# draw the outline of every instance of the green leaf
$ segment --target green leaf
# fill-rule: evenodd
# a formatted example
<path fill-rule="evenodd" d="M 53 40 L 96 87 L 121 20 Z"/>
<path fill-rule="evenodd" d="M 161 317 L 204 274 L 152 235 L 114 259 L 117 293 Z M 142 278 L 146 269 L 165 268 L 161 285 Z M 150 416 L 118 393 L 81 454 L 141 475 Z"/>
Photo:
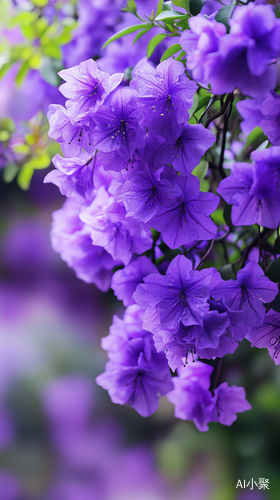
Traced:
<path fill-rule="evenodd" d="M 54 59 L 59 59 L 59 61 L 62 57 L 60 46 L 52 41 L 51 41 L 48 43 L 44 44 L 42 48 L 43 50 L 44 55 L 46 55 Z"/>
<path fill-rule="evenodd" d="M 202 161 L 193 169 L 192 174 L 199 178 L 199 179 L 201 182 L 204 178 L 207 172 L 208 168 L 208 162 L 204 160 L 200 160 Z"/>
<path fill-rule="evenodd" d="M 68 25 L 64 26 L 62 31 L 56 38 L 56 43 L 59 45 L 64 45 L 70 42 L 72 38 L 72 33 L 74 29 L 77 25 L 78 24 L 74 22 L 70 25 Z"/>
<path fill-rule="evenodd" d="M 276 254 L 280 254 L 280 236 L 278 236 L 275 241 L 274 246 L 274 251 Z"/>
<path fill-rule="evenodd" d="M 28 189 L 33 175 L 33 168 L 28 165 L 29 164 L 24 164 L 18 175 L 17 179 L 19 187 L 21 187 L 21 189 L 26 190 Z"/>
<path fill-rule="evenodd" d="M 280 312 L 280 294 L 278 293 L 274 299 L 270 304 L 270 307 L 275 311 Z"/>
<path fill-rule="evenodd" d="M 147 28 L 149 24 L 148 23 L 142 24 L 144 23 L 141 24 L 133 25 L 129 27 L 123 29 L 118 32 L 108 39 L 102 47 L 102 49 L 103 49 L 112 42 L 126 35 L 142 29 L 145 28 Z"/>
<path fill-rule="evenodd" d="M 48 167 L 51 161 L 51 160 L 48 154 L 44 152 L 44 153 L 39 154 L 39 155 L 32 158 L 32 159 L 25 163 L 25 167 L 31 168 L 32 170 L 34 169 L 38 170 L 43 169 Z"/>
<path fill-rule="evenodd" d="M 38 7 L 45 7 L 48 3 L 49 0 L 31 0 L 34 5 Z"/>
<path fill-rule="evenodd" d="M 186 11 L 189 11 L 189 2 L 190 4 L 189 0 L 173 0 L 173 2 L 172 2 L 175 6 L 185 8 Z"/>
<path fill-rule="evenodd" d="M 179 7 L 183 7 L 182 6 L 181 0 L 173 0 L 172 2 L 175 6 Z"/>
<path fill-rule="evenodd" d="M 230 27 L 228 21 L 230 18 L 234 9 L 236 2 L 236 0 L 233 0 L 231 4 L 223 7 L 218 11 L 215 17 L 215 20 L 223 24 L 227 27 L 227 31 L 231 30 L 230 29 Z"/>
<path fill-rule="evenodd" d="M 211 215 L 212 220 L 214 221 L 216 225 L 224 225 L 225 223 L 225 221 L 223 215 L 223 210 L 221 208 L 217 208 Z"/>
<path fill-rule="evenodd" d="M 163 21 L 166 23 L 172 24 L 174 20 L 186 17 L 186 15 L 180 12 L 175 11 L 171 10 L 172 11 L 164 11 L 155 18 L 155 21 Z"/>
<path fill-rule="evenodd" d="M 8 70 L 12 67 L 14 63 L 13 61 L 10 61 L 4 64 L 3 65 L 0 70 L 0 80 L 1 80 Z"/>
<path fill-rule="evenodd" d="M 197 109 L 198 104 L 199 100 L 198 94 L 196 93 L 194 94 L 193 103 L 191 109 L 189 111 L 190 118 L 191 118 Z"/>
<path fill-rule="evenodd" d="M 162 10 L 163 11 L 172 11 L 173 9 L 173 2 L 171 1 L 166 1 L 163 3 Z"/>
<path fill-rule="evenodd" d="M 27 155 L 30 151 L 30 149 L 28 145 L 26 144 L 18 144 L 13 147 L 13 151 L 14 151 L 19 154 Z"/>
<path fill-rule="evenodd" d="M 226 281 L 231 279 L 235 279 L 235 275 L 233 271 L 232 264 L 225 264 L 225 265 L 219 268 L 218 270 L 222 278 L 222 279 Z"/>
<path fill-rule="evenodd" d="M 276 258 L 278 259 L 275 259 L 265 273 L 266 276 L 272 281 L 276 283 L 280 282 L 280 257 Z"/>
<path fill-rule="evenodd" d="M 223 212 L 223 216 L 226 223 L 229 228 L 231 228 L 233 227 L 231 218 L 232 206 L 227 203 L 225 203 L 224 211 Z"/>
<path fill-rule="evenodd" d="M 256 142 L 259 144 L 261 144 L 266 138 L 266 137 L 260 127 L 259 128 L 258 126 L 254 128 L 252 132 L 248 135 L 246 143 L 243 149 L 243 151 L 247 149 L 252 143 Z"/>
<path fill-rule="evenodd" d="M 19 71 L 18 71 L 16 76 L 15 79 L 16 84 L 19 86 L 22 84 L 29 70 L 29 65 L 28 61 L 24 61 L 21 65 Z"/>
<path fill-rule="evenodd" d="M 9 183 L 13 181 L 17 174 L 19 169 L 17 165 L 12 165 L 14 164 L 6 166 L 3 172 L 3 178 L 6 183 Z"/>
<path fill-rule="evenodd" d="M 186 11 L 189 12 L 189 8 L 190 0 L 181 0 L 182 7 L 185 8 Z"/>
<path fill-rule="evenodd" d="M 196 111 L 198 111 L 203 108 L 205 108 L 208 104 L 211 97 L 211 94 L 207 94 L 209 95 L 206 95 L 200 98 L 198 104 Z"/>
<path fill-rule="evenodd" d="M 61 61 L 52 59 L 45 57 L 43 60 L 42 65 L 40 69 L 40 73 L 44 80 L 48 83 L 54 86 L 58 86 L 61 80 L 57 73 L 62 69 Z"/>
<path fill-rule="evenodd" d="M 205 0 L 190 0 L 189 5 L 189 10 L 192 15 L 195 16 L 199 14 L 204 4 Z"/>
<path fill-rule="evenodd" d="M 160 60 L 160 62 L 161 62 L 167 59 L 174 54 L 181 50 L 181 45 L 178 43 L 171 45 L 163 54 Z"/>
<path fill-rule="evenodd" d="M 162 40 L 168 36 L 167 34 L 158 34 L 154 36 L 150 41 L 147 48 L 147 58 L 149 58 L 152 54 L 154 51 L 156 47 Z"/>
<path fill-rule="evenodd" d="M 6 130 L 0 130 L 0 141 L 3 142 L 8 141 L 10 137 L 10 133 Z"/>
<path fill-rule="evenodd" d="M 10 134 L 14 132 L 15 130 L 15 124 L 13 120 L 9 118 L 4 118 L 0 120 L 0 128 L 1 130 L 5 130 L 9 132 Z"/>
<path fill-rule="evenodd" d="M 137 12 L 137 7 L 134 0 L 128 0 L 127 3 L 127 4 L 124 8 L 120 9 L 124 12 L 129 12 L 133 14 L 136 14 Z"/>
<path fill-rule="evenodd" d="M 35 69 L 40 69 L 42 65 L 42 58 L 41 54 L 37 53 L 38 54 L 33 54 L 29 60 L 29 64 L 30 68 Z"/>
<path fill-rule="evenodd" d="M 184 52 L 183 50 L 176 59 L 177 61 L 181 61 L 181 60 L 186 54 L 185 50 Z"/>
<path fill-rule="evenodd" d="M 190 29 L 189 26 L 189 21 L 190 17 L 189 15 L 185 15 L 185 16 L 176 22 L 176 26 L 182 28 L 183 31 Z"/>
<path fill-rule="evenodd" d="M 46 19 L 44 17 L 40 17 L 35 24 L 36 37 L 38 38 L 45 32 L 48 27 L 48 23 Z"/>
<path fill-rule="evenodd" d="M 159 2 L 157 8 L 157 14 L 156 14 L 157 16 L 162 12 L 163 8 L 163 0 L 159 0 Z"/>
<path fill-rule="evenodd" d="M 36 12 L 30 12 L 24 11 L 26 12 L 22 12 L 13 17 L 13 19 L 11 21 L 11 26 L 18 26 L 23 27 L 21 26 L 26 26 L 30 25 L 35 22 L 38 17 L 39 14 Z"/>
<path fill-rule="evenodd" d="M 134 45 L 138 39 L 152 29 L 154 27 L 151 25 L 149 26 L 147 26 L 149 27 L 142 30 L 138 33 L 137 34 L 134 39 L 133 44 Z"/>

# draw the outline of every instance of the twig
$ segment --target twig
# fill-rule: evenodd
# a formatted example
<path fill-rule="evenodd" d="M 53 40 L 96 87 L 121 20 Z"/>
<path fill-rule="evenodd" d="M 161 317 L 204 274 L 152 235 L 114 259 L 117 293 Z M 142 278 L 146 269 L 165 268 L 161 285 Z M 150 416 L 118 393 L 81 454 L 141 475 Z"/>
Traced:
<path fill-rule="evenodd" d="M 211 251 L 213 247 L 215 241 L 216 240 L 212 239 L 208 248 L 205 254 L 204 254 L 196 268 L 196 270 L 198 270 L 204 261 Z"/>
<path fill-rule="evenodd" d="M 228 94 L 225 102 L 219 111 L 210 117 L 207 121 L 205 125 L 205 128 L 208 128 L 209 124 L 214 120 L 219 117 L 223 115 L 227 109 L 227 108 L 229 104 L 233 99 L 233 93 L 229 94 Z"/>
<path fill-rule="evenodd" d="M 226 138 L 228 127 L 229 118 L 231 113 L 233 100 L 233 98 L 234 100 L 233 93 L 228 95 L 229 99 L 228 104 L 229 102 L 229 110 L 225 115 L 224 119 L 223 132 L 221 150 L 218 168 L 222 179 L 227 178 L 223 169 L 224 155 L 226 142 Z"/>

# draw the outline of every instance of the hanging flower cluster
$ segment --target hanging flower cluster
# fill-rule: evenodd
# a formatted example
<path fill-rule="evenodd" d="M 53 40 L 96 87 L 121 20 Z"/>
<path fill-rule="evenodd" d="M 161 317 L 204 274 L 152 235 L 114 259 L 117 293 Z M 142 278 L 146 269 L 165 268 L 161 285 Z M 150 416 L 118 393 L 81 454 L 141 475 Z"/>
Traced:
<path fill-rule="evenodd" d="M 268 265 L 279 266 L 273 246 L 280 221 L 280 100 L 277 92 L 279 76 L 276 60 L 280 53 L 280 20 L 276 17 L 272 6 L 251 3 L 243 6 L 226 6 L 217 11 L 192 15 L 188 12 L 162 10 L 145 25 L 133 26 L 131 31 L 150 29 L 157 23 L 168 31 L 163 36 L 180 36 L 179 43 L 168 48 L 157 66 L 142 57 L 134 67 L 129 80 L 121 73 L 110 74 L 100 69 L 100 63 L 91 59 L 58 73 L 64 81 L 60 88 L 67 105 L 51 105 L 49 110 L 50 136 L 60 144 L 64 156 L 57 155 L 52 159 L 55 169 L 46 175 L 45 182 L 53 182 L 67 198 L 63 207 L 54 213 L 51 234 L 53 247 L 80 278 L 106 292 L 110 287 L 127 308 L 122 319 L 115 316 L 108 336 L 101 343 L 109 357 L 105 372 L 97 378 L 97 383 L 109 391 L 113 403 L 130 405 L 143 416 L 151 415 L 158 407 L 160 396 L 166 395 L 175 406 L 175 416 L 182 419 L 192 419 L 200 431 L 206 431 L 211 420 L 230 426 L 238 413 L 250 409 L 243 387 L 217 385 L 219 370 L 216 360 L 234 351 L 245 337 L 254 345 L 267 348 L 276 362 L 280 347 L 280 312 L 269 308 L 278 294 L 278 286 Z M 250 143 L 238 131 L 238 110 L 244 119 L 240 126 L 244 134 L 257 130 Z M 221 11 L 227 12 L 226 23 L 219 22 Z M 223 246 L 224 257 L 219 258 L 216 247 Z M 183 49 L 178 58 L 173 55 Z"/>

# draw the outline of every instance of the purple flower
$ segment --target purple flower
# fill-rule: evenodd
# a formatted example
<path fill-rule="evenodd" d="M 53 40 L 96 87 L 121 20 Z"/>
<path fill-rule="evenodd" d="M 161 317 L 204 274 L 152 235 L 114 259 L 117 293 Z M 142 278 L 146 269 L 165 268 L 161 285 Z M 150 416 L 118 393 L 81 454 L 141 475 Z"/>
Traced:
<path fill-rule="evenodd" d="M 210 292 L 214 299 L 222 298 L 226 306 L 235 311 L 244 311 L 244 323 L 248 326 L 257 326 L 262 324 L 265 314 L 264 303 L 270 302 L 274 299 L 278 292 L 278 285 L 272 282 L 265 276 L 263 271 L 256 262 L 252 261 L 238 272 L 236 281 L 231 279 L 221 283 Z"/>
<path fill-rule="evenodd" d="M 251 3 L 248 5 L 236 8 L 229 22 L 231 27 L 230 34 L 220 38 L 218 51 L 211 55 L 206 62 L 208 76 L 213 94 L 220 94 L 231 92 L 237 87 L 246 95 L 257 97 L 263 96 L 275 87 L 277 71 L 271 64 L 278 56 L 280 48 L 280 22 L 269 5 L 257 5 Z"/>
<path fill-rule="evenodd" d="M 173 167 L 184 175 L 190 174 L 196 165 L 198 165 L 202 157 L 205 153 L 213 144 L 216 140 L 214 134 L 201 125 L 190 125 L 186 122 L 183 126 L 178 129 L 178 135 L 174 143 L 167 142 L 164 144 L 156 151 L 155 156 L 156 160 L 160 161 L 164 164 L 171 163 Z"/>
<path fill-rule="evenodd" d="M 126 306 L 136 303 L 132 297 L 136 289 L 137 285 L 143 281 L 143 278 L 149 274 L 158 272 L 157 268 L 147 257 L 143 256 L 138 258 L 122 269 L 115 272 L 112 279 L 111 287 L 118 300 L 123 300 L 124 305 Z"/>
<path fill-rule="evenodd" d="M 243 412 L 252 409 L 250 403 L 246 400 L 246 396 L 244 388 L 242 387 L 233 386 L 229 387 L 227 383 L 224 382 L 214 390 L 215 406 L 213 412 L 213 420 L 219 422 L 224 425 L 230 426 L 237 418 L 236 413 Z"/>
<path fill-rule="evenodd" d="M 75 197 L 82 202 L 91 202 L 94 195 L 94 184 L 93 180 L 96 161 L 96 155 L 91 156 L 83 152 L 80 157 L 74 158 L 64 158 L 57 154 L 54 157 L 52 161 L 57 170 L 53 170 L 47 174 L 44 180 L 45 183 L 51 182 L 59 187 L 61 194 L 70 197 Z"/>
<path fill-rule="evenodd" d="M 249 135 L 254 128 L 260 124 L 264 117 L 261 108 L 262 103 L 264 99 L 246 99 L 236 103 L 237 110 L 243 118 L 243 120 L 240 125 L 242 131 L 245 135 Z"/>
<path fill-rule="evenodd" d="M 280 313 L 270 309 L 264 318 L 263 324 L 259 326 L 254 328 L 250 328 L 246 338 L 251 342 L 252 346 L 255 346 L 259 348 L 267 348 L 270 355 L 277 365 L 280 364 L 280 357 L 278 357 L 280 350 Z"/>
<path fill-rule="evenodd" d="M 271 96 L 264 100 L 261 106 L 261 112 L 263 116 L 263 120 L 259 124 L 262 129 L 269 139 L 272 144 L 275 145 L 280 146 L 280 95 L 275 92 L 271 92 Z"/>
<path fill-rule="evenodd" d="M 219 44 L 219 38 L 224 36 L 226 33 L 226 28 L 224 24 L 219 23 L 212 19 L 207 19 L 204 15 L 200 14 L 189 19 L 190 30 L 185 30 L 180 39 L 180 43 L 187 56 L 187 68 L 192 71 L 192 75 L 197 81 L 206 82 L 208 76 L 205 70 L 205 64 L 208 55 L 217 51 Z"/>
<path fill-rule="evenodd" d="M 101 106 L 94 116 L 96 127 L 94 133 L 94 143 L 98 150 L 105 152 L 110 152 L 115 151 L 119 154 L 126 160 L 130 159 L 136 148 L 140 148 L 144 145 L 145 129 L 140 127 L 139 123 L 142 117 L 141 111 L 138 105 L 138 96 L 137 92 L 128 87 L 121 87 L 112 92 L 102 107 Z"/>
<path fill-rule="evenodd" d="M 212 349 L 218 349 L 220 342 L 220 337 L 227 334 L 227 328 L 230 324 L 230 323 L 227 313 L 223 313 L 219 314 L 217 310 L 206 312 L 203 317 L 203 326 L 195 325 L 185 326 L 181 323 L 176 333 L 168 331 L 160 331 L 156 334 L 155 343 L 157 350 L 165 349 L 170 368 L 174 371 L 178 367 L 185 363 L 188 358 L 189 352 L 200 357 L 205 357 L 200 354 L 201 350 Z M 159 344 L 158 338 L 162 342 Z"/>
<path fill-rule="evenodd" d="M 270 199 L 275 212 L 279 212 L 278 204 L 280 192 L 280 146 L 273 146 L 262 151 L 254 151 L 251 155 L 255 163 L 255 167 L 254 182 L 252 188 L 252 193 L 256 196 L 266 199 Z M 277 225 L 272 227 L 277 227 L 279 224 L 279 217 L 274 216 L 277 221 Z"/>
<path fill-rule="evenodd" d="M 59 105 L 50 105 L 48 115 L 47 115 L 50 125 L 49 136 L 60 144 L 64 155 L 68 157 L 79 156 L 83 149 L 91 154 L 94 150 L 92 139 L 93 130 L 94 126 L 91 120 L 72 122 L 68 112 L 65 108 Z"/>
<path fill-rule="evenodd" d="M 132 216 L 146 223 L 152 219 L 156 214 L 170 204 L 176 195 L 180 197 L 181 189 L 175 184 L 166 179 L 161 179 L 160 176 L 161 170 L 153 174 L 143 168 L 140 170 L 133 171 L 124 184 L 122 188 L 121 197 L 122 198 L 127 211 L 127 216 Z"/>
<path fill-rule="evenodd" d="M 233 167 L 230 176 L 222 180 L 217 190 L 218 194 L 224 198 L 228 203 L 233 205 L 231 217 L 233 225 L 252 225 L 256 223 L 270 228 L 274 228 L 278 227 L 280 220 L 280 201 L 279 197 L 273 196 L 271 191 L 272 185 L 268 176 L 263 176 L 263 170 L 261 174 L 260 190 L 256 183 L 258 169 L 255 164 L 237 163 Z M 267 173 L 272 177 L 274 172 L 271 170 Z"/>
<path fill-rule="evenodd" d="M 134 72 L 133 80 L 131 82 L 131 87 L 137 90 L 140 96 L 140 100 L 143 106 L 145 117 L 145 122 L 153 133 L 159 133 L 167 139 L 174 134 L 176 134 L 178 124 L 185 122 L 188 118 L 188 111 L 191 107 L 194 93 L 197 87 L 195 83 L 189 80 L 185 74 L 184 65 L 180 62 L 175 60 L 171 57 L 158 65 L 156 69 L 149 63 L 141 65 L 139 69 Z"/>
<path fill-rule="evenodd" d="M 161 328 L 171 330 L 175 334 L 181 321 L 185 326 L 194 325 L 203 325 L 203 315 L 208 311 L 209 307 L 207 300 L 209 296 L 209 290 L 220 280 L 220 276 L 214 268 L 206 269 L 199 271 L 193 271 L 191 261 L 182 255 L 178 255 L 173 259 L 166 272 L 165 276 L 158 274 L 151 274 L 144 278 L 144 284 L 138 285 L 133 297 L 138 304 L 145 310 L 143 324 L 146 329 L 156 334 Z"/>
<path fill-rule="evenodd" d="M 114 261 L 110 254 L 100 246 L 94 246 L 90 234 L 90 228 L 83 224 L 79 217 L 81 206 L 76 200 L 69 198 L 61 209 L 53 213 L 53 220 L 51 234 L 51 238 L 53 249 L 60 254 L 61 258 L 66 262 L 69 267 L 74 269 L 77 277 L 88 283 L 94 283 L 101 291 L 107 291 L 110 286 L 112 274 L 112 270 L 119 262 Z"/>
<path fill-rule="evenodd" d="M 119 404 L 127 404 L 133 407 L 141 416 L 149 416 L 157 409 L 159 402 L 159 396 L 167 394 L 173 388 L 173 384 L 166 359 L 163 353 L 157 353 L 153 342 L 152 335 L 148 332 L 139 327 L 139 313 L 140 308 L 137 306 L 129 306 L 133 308 L 130 314 L 125 315 L 123 320 L 118 320 L 118 326 L 115 322 L 114 328 L 110 330 L 110 335 L 102 344 L 109 352 L 110 361 L 106 365 L 106 371 L 97 377 L 96 382 L 108 391 L 113 402 Z"/>
<path fill-rule="evenodd" d="M 200 191 L 200 183 L 197 177 L 191 175 L 187 177 L 183 176 L 179 176 L 176 181 L 180 189 L 180 193 L 174 197 L 169 204 L 160 207 L 157 214 L 151 221 L 152 226 L 157 230 L 162 232 L 163 241 L 171 248 L 177 248 L 182 245 L 190 243 L 196 240 L 208 240 L 214 238 L 217 233 L 217 227 L 209 216 L 217 208 L 219 201 L 218 197 L 211 193 L 205 193 Z"/>
<path fill-rule="evenodd" d="M 76 66 L 59 72 L 59 76 L 67 82 L 62 84 L 59 89 L 64 96 L 69 99 L 65 104 L 70 113 L 75 119 L 93 115 L 103 103 L 106 98 L 121 82 L 123 74 L 117 73 L 111 76 L 107 73 L 103 72 L 99 70 L 95 61 L 90 59 Z"/>
<path fill-rule="evenodd" d="M 115 202 L 113 197 L 109 195 L 105 189 L 101 186 L 93 202 L 89 207 L 85 207 L 80 215 L 81 220 L 87 224 L 90 230 L 90 234 L 93 244 L 104 248 L 112 256 L 114 260 L 120 260 L 125 266 L 131 261 L 133 253 L 140 254 L 151 248 L 152 244 L 152 237 L 142 227 L 138 222 L 130 218 L 126 218 L 126 213 L 125 208 L 122 204 Z"/>
<path fill-rule="evenodd" d="M 206 424 L 212 420 L 212 416 L 214 404 L 213 398 L 209 390 L 210 386 L 210 377 L 213 370 L 213 367 L 197 361 L 192 364 L 184 367 L 178 368 L 178 377 L 173 377 L 173 382 L 175 387 L 173 391 L 167 394 L 168 400 L 175 405 L 175 417 L 185 420 L 193 420 L 198 430 L 203 432 L 208 430 L 208 425 Z"/>

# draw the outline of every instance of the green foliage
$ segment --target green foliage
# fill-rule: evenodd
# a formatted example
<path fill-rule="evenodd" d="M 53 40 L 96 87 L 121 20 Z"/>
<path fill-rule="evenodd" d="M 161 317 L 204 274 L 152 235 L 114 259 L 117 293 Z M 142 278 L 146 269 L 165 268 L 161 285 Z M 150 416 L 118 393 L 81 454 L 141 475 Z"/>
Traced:
<path fill-rule="evenodd" d="M 178 43 L 171 45 L 163 54 L 160 60 L 160 62 L 161 62 L 167 59 L 171 56 L 178 52 L 178 51 L 182 50 L 181 45 Z"/>
<path fill-rule="evenodd" d="M 44 7 L 48 4 L 48 0 L 31 0 L 31 1 L 35 6 L 40 7 Z"/>
<path fill-rule="evenodd" d="M 199 14 L 204 4 L 205 0 L 190 0 L 189 3 L 189 10 L 192 15 L 195 16 Z"/>
<path fill-rule="evenodd" d="M 162 40 L 168 36 L 167 34 L 162 33 L 154 36 L 150 41 L 147 48 L 147 58 L 149 58 L 153 53 L 156 47 Z"/>
<path fill-rule="evenodd" d="M 274 246 L 274 250 L 275 254 L 280 254 L 280 236 L 278 236 L 275 241 Z"/>
<path fill-rule="evenodd" d="M 157 8 L 157 12 L 156 14 L 157 16 L 162 12 L 163 8 L 163 0 L 159 0 L 159 2 Z"/>
<path fill-rule="evenodd" d="M 18 173 L 19 171 L 19 167 L 16 165 L 12 164 L 8 164 L 5 168 L 3 172 L 3 180 L 7 183 L 8 183 L 12 182 Z"/>
<path fill-rule="evenodd" d="M 227 27 L 227 31 L 231 30 L 230 29 L 230 25 L 229 27 L 228 21 L 230 18 L 233 12 L 234 8 L 236 4 L 236 0 L 233 0 L 230 5 L 227 5 L 221 8 L 217 13 L 215 17 L 216 21 L 221 23 L 225 25 Z"/>
<path fill-rule="evenodd" d="M 190 1 L 188 0 L 173 0 L 173 3 L 175 6 L 185 8 L 185 9 L 188 13 L 189 9 L 189 5 Z"/>
<path fill-rule="evenodd" d="M 137 34 L 134 39 L 133 44 L 134 45 L 138 39 L 152 29 L 153 27 L 152 25 L 148 25 L 148 27 L 142 30 L 138 33 Z"/>
<path fill-rule="evenodd" d="M 226 264 L 222 266 L 217 270 L 220 272 L 220 273 L 223 280 L 235 279 L 235 273 L 234 275 L 232 264 Z"/>
<path fill-rule="evenodd" d="M 124 12 L 129 12 L 133 14 L 137 14 L 137 8 L 136 4 L 134 0 L 128 0 L 127 3 L 127 4 L 124 8 L 120 9 Z"/>
<path fill-rule="evenodd" d="M 224 219 L 229 228 L 232 228 L 233 226 L 231 218 L 232 206 L 225 202 L 225 204 L 223 214 Z"/>
<path fill-rule="evenodd" d="M 33 169 L 26 164 L 26 165 L 23 166 L 18 175 L 17 180 L 19 187 L 21 187 L 21 189 L 26 190 L 28 189 L 33 175 Z"/>
<path fill-rule="evenodd" d="M 169 11 L 164 11 L 159 14 L 155 19 L 155 21 L 163 21 L 168 24 L 172 24 L 173 22 L 174 21 L 178 19 L 185 18 L 186 16 L 186 15 L 176 11 L 172 10 L 167 10 Z"/>
<path fill-rule="evenodd" d="M 147 23 L 143 23 L 141 24 L 133 25 L 129 27 L 125 28 L 121 30 L 117 33 L 115 34 L 106 41 L 102 48 L 103 49 L 111 43 L 116 40 L 126 35 L 142 29 L 147 29 L 147 28 L 149 24 Z"/>
<path fill-rule="evenodd" d="M 265 274 L 271 281 L 278 283 L 280 282 L 280 257 L 276 258 L 278 259 L 275 259 L 267 270 Z"/>
<path fill-rule="evenodd" d="M 193 103 L 191 109 L 189 110 L 189 114 L 190 118 L 192 117 L 197 109 L 199 101 L 199 98 L 197 93 L 194 94 Z"/>
<path fill-rule="evenodd" d="M 251 150 L 254 149 L 264 142 L 266 139 L 266 137 L 261 128 L 257 126 L 253 130 L 248 136 L 244 147 L 243 150 L 244 151 L 245 151 L 250 147 Z"/>

